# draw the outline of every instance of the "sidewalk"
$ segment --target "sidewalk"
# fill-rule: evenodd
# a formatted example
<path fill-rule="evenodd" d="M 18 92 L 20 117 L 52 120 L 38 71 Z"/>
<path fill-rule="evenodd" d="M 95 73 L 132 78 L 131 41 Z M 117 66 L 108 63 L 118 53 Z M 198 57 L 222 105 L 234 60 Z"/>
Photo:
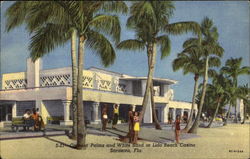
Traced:
<path fill-rule="evenodd" d="M 12 139 L 31 138 L 37 137 L 52 136 L 57 136 L 66 135 L 66 131 L 71 131 L 70 127 L 55 125 L 49 125 L 47 126 L 46 127 L 46 131 L 42 132 L 26 131 L 13 132 L 10 127 L 5 128 L 0 130 L 0 140 L 8 140 Z M 174 134 L 174 130 L 172 130 L 172 126 L 170 125 L 165 125 L 167 124 L 162 125 L 162 130 L 157 130 L 155 129 L 153 124 L 143 124 L 139 133 L 139 136 L 140 140 L 162 143 L 174 142 L 175 137 Z M 101 131 L 101 124 L 93 124 L 87 126 L 87 134 L 90 134 L 100 136 L 110 136 L 117 137 L 121 138 L 126 136 L 128 131 L 128 124 L 118 124 L 116 128 L 118 129 L 113 129 L 111 128 L 111 124 L 108 124 L 107 129 L 105 132 Z M 199 135 L 183 133 L 180 136 L 180 140 L 185 139 L 197 137 Z M 183 128 L 186 126 L 182 123 L 181 128 Z"/>

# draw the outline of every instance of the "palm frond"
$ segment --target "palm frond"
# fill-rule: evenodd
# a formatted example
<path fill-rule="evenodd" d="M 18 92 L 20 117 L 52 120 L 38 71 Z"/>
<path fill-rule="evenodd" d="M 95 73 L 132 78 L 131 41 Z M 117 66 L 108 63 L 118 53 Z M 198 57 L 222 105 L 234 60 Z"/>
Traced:
<path fill-rule="evenodd" d="M 65 25 L 64 27 L 60 25 L 52 24 L 48 24 L 45 26 L 40 28 L 35 31 L 34 30 L 34 35 L 32 36 L 31 41 L 29 45 L 30 55 L 33 61 L 52 51 L 55 48 L 63 44 L 70 39 L 71 35 L 68 31 L 69 30 L 68 26 Z"/>
<path fill-rule="evenodd" d="M 94 29 L 98 31 L 104 31 L 102 32 L 106 33 L 112 37 L 115 41 L 117 44 L 120 40 L 120 31 L 121 31 L 119 19 L 117 16 L 105 15 L 99 15 L 95 17 L 89 22 L 89 26 Z"/>
<path fill-rule="evenodd" d="M 30 9 L 30 13 L 27 17 L 26 21 L 28 30 L 31 32 L 37 28 L 38 27 L 42 26 L 47 23 L 62 24 L 71 24 L 71 20 L 70 17 L 64 8 L 58 3 L 51 1 L 43 1 L 38 3 L 37 3 Z M 42 8 L 44 9 L 41 9 Z"/>
<path fill-rule="evenodd" d="M 119 13 L 126 14 L 128 11 L 128 7 L 125 2 L 121 1 L 105 1 L 101 7 L 101 8 L 104 12 L 113 13 Z"/>
<path fill-rule="evenodd" d="M 163 35 L 156 38 L 157 45 L 158 44 L 159 44 L 161 48 L 161 59 L 165 58 L 166 57 L 170 54 L 171 48 L 171 42 L 168 36 L 167 35 Z"/>
<path fill-rule="evenodd" d="M 139 40 L 135 39 L 127 39 L 129 40 L 125 40 L 119 43 L 117 46 L 118 49 L 135 50 L 139 50 L 141 51 L 145 50 L 145 43 Z"/>
<path fill-rule="evenodd" d="M 214 57 L 209 57 L 209 67 L 219 67 L 221 64 L 220 58 L 213 56 Z"/>
<path fill-rule="evenodd" d="M 245 66 L 241 68 L 240 68 L 238 72 L 239 75 L 246 74 L 248 74 L 249 76 L 250 72 L 250 67 L 246 66 Z"/>
<path fill-rule="evenodd" d="M 211 69 L 209 69 L 208 72 L 208 76 L 211 78 L 216 78 L 214 77 L 218 76 L 218 74 L 215 70 Z"/>
<path fill-rule="evenodd" d="M 132 3 L 131 7 L 130 8 L 130 14 L 133 18 L 130 19 L 130 25 L 131 24 L 140 24 L 151 25 L 151 27 L 156 28 L 157 24 L 157 19 L 154 8 L 153 7 L 150 1 L 139 1 L 141 2 L 136 2 Z M 134 22 L 131 21 L 132 19 Z"/>
<path fill-rule="evenodd" d="M 180 57 L 177 58 L 173 60 L 175 61 L 172 62 L 172 67 L 174 72 L 182 68 L 185 63 L 187 62 L 187 58 L 183 57 L 178 56 Z"/>
<path fill-rule="evenodd" d="M 30 2 L 32 1 L 25 2 L 21 1 L 17 1 L 8 8 L 5 14 L 6 18 L 6 31 L 8 32 L 16 27 L 17 27 L 23 24 L 25 21 L 26 16 L 28 15 L 30 11 L 29 9 L 34 3 L 38 3 L 36 2 Z"/>
<path fill-rule="evenodd" d="M 89 31 L 87 35 L 88 35 L 88 37 L 86 41 L 86 46 L 87 46 L 92 50 L 99 56 L 101 60 L 103 65 L 106 67 L 114 63 L 114 61 L 116 57 L 115 51 L 112 45 L 109 41 L 105 36 L 97 32 L 93 31 Z"/>
<path fill-rule="evenodd" d="M 200 26 L 197 22 L 191 21 L 187 21 L 185 22 L 179 22 L 166 25 L 164 29 L 167 33 L 174 35 L 179 35 L 184 33 L 191 32 L 197 35 L 199 35 L 201 33 Z"/>
<path fill-rule="evenodd" d="M 191 46 L 198 46 L 199 44 L 199 40 L 196 38 L 190 38 L 186 40 L 183 44 L 183 48 L 187 48 Z"/>

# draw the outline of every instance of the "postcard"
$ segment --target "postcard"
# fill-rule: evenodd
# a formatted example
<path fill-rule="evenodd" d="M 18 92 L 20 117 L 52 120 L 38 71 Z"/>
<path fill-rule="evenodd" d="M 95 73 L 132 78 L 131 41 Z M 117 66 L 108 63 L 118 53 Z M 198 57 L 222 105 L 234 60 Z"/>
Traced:
<path fill-rule="evenodd" d="M 250 60 L 249 37 L 250 33 L 249 2 L 245 1 L 1 1 L 0 90 L 0 159 L 116 159 L 226 159 L 250 159 L 250 117 L 249 89 Z"/>

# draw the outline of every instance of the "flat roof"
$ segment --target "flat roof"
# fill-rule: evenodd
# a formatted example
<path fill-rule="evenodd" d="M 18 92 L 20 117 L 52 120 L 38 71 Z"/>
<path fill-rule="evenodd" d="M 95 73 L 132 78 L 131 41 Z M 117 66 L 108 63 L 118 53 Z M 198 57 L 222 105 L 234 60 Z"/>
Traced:
<path fill-rule="evenodd" d="M 171 84 L 175 84 L 179 81 L 173 80 L 162 78 L 153 78 L 154 81 L 157 81 L 162 83 Z M 147 80 L 147 77 L 122 77 L 119 79 L 128 80 Z"/>

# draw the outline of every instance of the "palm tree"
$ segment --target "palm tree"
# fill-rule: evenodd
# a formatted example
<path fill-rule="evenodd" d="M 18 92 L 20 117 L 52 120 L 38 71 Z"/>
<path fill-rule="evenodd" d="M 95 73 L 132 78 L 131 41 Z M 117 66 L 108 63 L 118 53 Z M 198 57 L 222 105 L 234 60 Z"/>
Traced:
<path fill-rule="evenodd" d="M 250 67 L 244 66 L 245 67 L 241 67 L 242 61 L 242 57 L 238 58 L 232 58 L 227 60 L 225 65 L 222 69 L 222 71 L 226 74 L 233 80 L 233 84 L 235 88 L 236 90 L 238 86 L 238 76 L 246 74 L 250 74 Z M 236 102 L 234 102 L 235 112 L 235 117 L 236 115 L 235 121 L 237 124 L 237 113 Z M 231 106 L 230 104 L 229 109 L 230 110 Z M 228 111 L 228 115 L 230 112 L 230 111 Z"/>
<path fill-rule="evenodd" d="M 204 100 L 206 92 L 206 87 L 208 78 L 209 58 L 215 56 L 221 57 L 222 56 L 224 51 L 222 47 L 219 45 L 218 40 L 218 34 L 217 29 L 213 24 L 212 20 L 207 17 L 205 17 L 202 22 L 200 27 L 201 29 L 202 35 L 197 38 L 195 38 L 187 45 L 190 45 L 190 47 L 196 47 L 200 52 L 204 58 L 205 60 L 205 64 L 203 78 L 203 83 L 201 100 L 200 100 L 198 113 L 194 122 L 192 126 L 188 132 L 191 133 L 197 133 L 197 131 L 199 124 L 200 118 L 202 111 Z"/>
<path fill-rule="evenodd" d="M 192 123 L 192 120 L 195 102 L 195 98 L 197 94 L 198 86 L 198 80 L 200 76 L 204 73 L 204 63 L 205 63 L 204 59 L 197 48 L 195 47 L 188 47 L 190 46 L 186 44 L 188 44 L 194 39 L 190 38 L 183 43 L 183 46 L 184 50 L 180 53 L 179 53 L 177 57 L 173 62 L 172 64 L 174 72 L 180 69 L 184 70 L 183 71 L 184 76 L 185 75 L 189 73 L 195 74 L 194 75 L 194 81 L 195 81 L 193 93 L 192 102 L 191 112 L 190 113 L 187 124 L 183 131 L 187 132 L 189 129 Z M 220 59 L 216 57 L 214 57 L 209 59 L 209 65 L 210 67 L 219 66 L 220 64 Z"/>
<path fill-rule="evenodd" d="M 142 1 L 138 2 L 132 2 L 130 10 L 130 16 L 127 21 L 127 27 L 135 31 L 136 37 L 135 39 L 131 39 L 125 40 L 118 44 L 117 49 L 137 50 L 144 51 L 146 49 L 148 60 L 148 71 L 146 87 L 143 100 L 142 107 L 142 113 L 140 113 L 140 122 L 142 121 L 150 95 L 150 89 L 154 73 L 154 69 L 156 61 L 157 51 L 157 45 L 161 46 L 161 58 L 166 57 L 170 52 L 170 40 L 167 34 L 178 35 L 190 31 L 197 33 L 199 32 L 198 24 L 194 22 L 181 22 L 170 24 L 169 25 L 168 20 L 173 14 L 174 6 L 172 2 L 168 1 Z M 159 127 L 158 121 L 155 117 L 156 128 Z"/>
<path fill-rule="evenodd" d="M 76 149 L 84 149 L 86 133 L 84 122 L 84 112 L 82 98 L 82 75 L 84 51 L 85 44 L 97 53 L 101 58 L 103 65 L 107 66 L 113 63 L 115 58 L 115 52 L 110 42 L 103 34 L 108 34 L 118 43 L 120 36 L 120 26 L 118 17 L 113 15 L 98 14 L 101 10 L 105 11 L 122 12 L 126 12 L 127 10 L 126 4 L 123 2 L 57 2 L 36 2 L 35 7 L 33 6 L 28 13 L 32 13 L 30 17 L 26 12 L 23 18 L 22 15 L 18 24 L 15 19 L 13 20 L 10 18 L 17 26 L 24 22 L 26 22 L 29 29 L 33 34 L 29 48 L 31 52 L 31 56 L 34 61 L 38 58 L 51 51 L 56 47 L 61 45 L 70 39 L 70 35 L 74 34 L 73 30 L 75 30 L 79 39 L 78 42 L 78 62 L 77 95 L 77 142 Z"/>
<path fill-rule="evenodd" d="M 245 85 L 239 87 L 239 98 L 243 100 L 244 108 L 244 113 L 243 113 L 244 115 L 243 120 L 241 124 L 244 124 L 246 119 L 247 106 L 248 108 L 250 104 L 250 100 L 248 99 L 250 99 L 249 95 L 250 93 L 250 89 L 248 85 L 249 84 L 245 84 Z"/>
<path fill-rule="evenodd" d="M 61 7 L 55 6 L 54 7 L 55 4 L 48 2 L 16 2 L 8 8 L 6 12 L 7 19 L 6 28 L 8 32 L 12 30 L 22 24 L 26 21 L 29 25 L 27 27 L 30 33 L 31 33 L 38 27 L 43 23 L 46 21 L 50 21 L 51 18 L 60 16 L 59 15 L 55 13 L 59 12 L 63 12 Z M 76 47 L 77 33 L 75 29 L 72 29 L 71 37 L 71 51 L 72 73 L 72 98 L 71 107 L 73 111 L 73 121 L 72 134 L 71 139 L 76 139 L 76 111 L 77 89 L 77 66 Z M 46 13 L 50 13 L 47 17 L 47 18 L 42 20 L 38 17 L 44 17 L 42 16 Z M 42 10 L 40 8 L 34 11 L 35 8 L 38 8 L 37 5 L 42 5 L 44 6 Z M 50 12 L 52 11 L 56 11 L 58 12 Z M 61 37 L 62 41 L 63 37 Z M 52 9 L 50 8 L 55 7 Z M 34 61 L 34 56 L 33 59 Z"/>
<path fill-rule="evenodd" d="M 207 97 L 212 99 L 212 100 L 216 99 L 214 103 L 216 104 L 216 108 L 211 119 L 210 120 L 209 124 L 208 124 L 207 128 L 210 128 L 212 124 L 213 121 L 217 115 L 218 111 L 220 106 L 224 106 L 221 103 L 225 103 L 225 99 L 227 99 L 223 97 L 226 96 L 228 92 L 227 93 L 227 88 L 231 87 L 230 86 L 230 80 L 224 77 L 223 73 L 218 74 L 216 71 L 214 75 L 213 74 L 213 79 L 212 84 L 208 84 L 207 93 L 210 95 Z M 223 101 L 224 99 L 224 102 Z"/>

